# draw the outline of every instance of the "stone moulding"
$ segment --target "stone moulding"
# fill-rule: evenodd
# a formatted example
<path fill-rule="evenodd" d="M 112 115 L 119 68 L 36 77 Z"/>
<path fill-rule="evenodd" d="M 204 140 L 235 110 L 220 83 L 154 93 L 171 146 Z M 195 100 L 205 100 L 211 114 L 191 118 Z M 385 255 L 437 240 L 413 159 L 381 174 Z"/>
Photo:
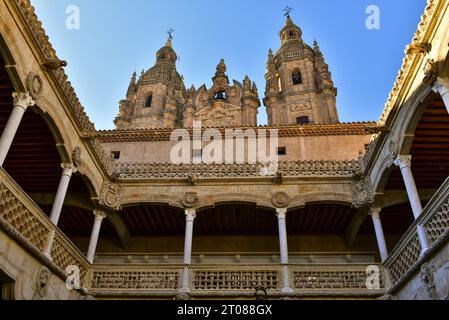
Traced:
<path fill-rule="evenodd" d="M 160 179 L 187 179 L 190 175 L 194 175 L 198 178 L 224 178 L 267 177 L 264 173 L 265 166 L 261 163 L 253 164 L 185 164 L 159 163 L 122 163 L 116 163 L 116 168 L 113 174 L 114 178 L 121 180 Z M 352 178 L 359 169 L 357 160 L 340 161 L 318 160 L 316 161 L 286 161 L 278 163 L 278 171 L 285 177 L 339 177 Z"/>

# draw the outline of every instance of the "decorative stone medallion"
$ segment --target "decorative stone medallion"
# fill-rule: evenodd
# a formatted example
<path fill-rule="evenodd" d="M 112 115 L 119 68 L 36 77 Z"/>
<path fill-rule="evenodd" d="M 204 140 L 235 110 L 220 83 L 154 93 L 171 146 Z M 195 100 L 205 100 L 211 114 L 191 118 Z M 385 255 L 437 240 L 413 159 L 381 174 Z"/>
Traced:
<path fill-rule="evenodd" d="M 196 192 L 189 192 L 185 194 L 181 200 L 182 205 L 186 208 L 192 208 L 198 203 L 199 199 Z"/>
<path fill-rule="evenodd" d="M 26 82 L 27 89 L 29 92 L 32 98 L 35 99 L 39 98 L 43 90 L 43 82 L 42 78 L 38 75 L 32 72 L 28 76 Z"/>
<path fill-rule="evenodd" d="M 289 205 L 290 201 L 290 199 L 287 193 L 283 192 L 277 192 L 272 195 L 272 203 L 275 207 L 280 208 L 285 208 Z"/>

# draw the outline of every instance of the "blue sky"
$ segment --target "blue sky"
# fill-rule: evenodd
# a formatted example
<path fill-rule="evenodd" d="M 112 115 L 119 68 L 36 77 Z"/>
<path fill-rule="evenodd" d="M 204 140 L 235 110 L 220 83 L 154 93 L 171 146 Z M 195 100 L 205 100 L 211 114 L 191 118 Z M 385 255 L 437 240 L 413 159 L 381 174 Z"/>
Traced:
<path fill-rule="evenodd" d="M 292 19 L 303 31 L 303 39 L 310 45 L 317 39 L 329 65 L 338 91 L 337 104 L 341 122 L 378 120 L 402 62 L 405 46 L 410 43 L 426 4 L 426 0 L 288 0 L 244 0 L 217 1 L 213 0 L 57 0 L 32 0 L 38 15 L 60 58 L 68 61 L 67 74 L 88 114 L 98 129 L 112 129 L 114 119 L 118 111 L 118 101 L 124 98 L 132 72 L 150 68 L 155 63 L 155 53 L 166 41 L 168 28 L 175 28 L 173 47 L 180 57 L 177 68 L 184 77 L 187 88 L 193 83 L 197 88 L 204 83 L 210 87 L 217 63 L 223 57 L 228 67 L 228 77 L 241 82 L 246 74 L 257 83 L 262 99 L 265 86 L 264 75 L 268 49 L 278 50 L 280 44 L 278 33 L 285 21 L 282 10 L 287 5 L 294 8 Z M 369 30 L 364 26 L 368 16 L 365 12 L 368 5 L 377 5 L 380 10 L 380 30 Z M 66 26 L 66 7 L 74 4 L 80 8 L 80 30 L 70 30 Z M 266 114 L 262 106 L 259 110 L 259 123 L 266 124 Z"/>

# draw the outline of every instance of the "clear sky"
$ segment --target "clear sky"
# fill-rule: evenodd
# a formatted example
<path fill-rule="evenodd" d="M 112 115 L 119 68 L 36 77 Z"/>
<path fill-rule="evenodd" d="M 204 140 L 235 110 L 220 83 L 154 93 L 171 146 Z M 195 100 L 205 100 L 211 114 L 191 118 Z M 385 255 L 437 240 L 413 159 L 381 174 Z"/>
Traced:
<path fill-rule="evenodd" d="M 194 84 L 197 88 L 204 83 L 209 87 L 220 57 L 226 60 L 229 78 L 242 81 L 246 74 L 257 83 L 262 99 L 265 86 L 264 75 L 268 49 L 278 50 L 280 44 L 278 33 L 286 21 L 282 10 L 287 5 L 295 9 L 290 16 L 303 31 L 303 39 L 310 45 L 317 39 L 328 63 L 338 90 L 337 104 L 341 122 L 378 120 L 401 65 L 405 47 L 412 39 L 426 4 L 425 0 L 250 0 L 189 0 L 32 0 L 39 18 L 60 58 L 68 61 L 67 73 L 87 113 L 98 129 L 112 129 L 114 119 L 118 111 L 118 101 L 124 98 L 133 71 L 147 70 L 154 64 L 156 51 L 166 42 L 168 28 L 175 29 L 173 45 L 180 58 L 177 64 L 178 71 L 184 75 L 186 87 Z M 365 12 L 368 5 L 376 5 L 380 10 L 380 30 L 369 30 L 364 23 L 369 16 Z M 66 8 L 70 5 L 76 5 L 80 11 L 80 29 L 71 30 L 66 27 Z M 260 107 L 259 123 L 266 124 L 266 108 Z"/>

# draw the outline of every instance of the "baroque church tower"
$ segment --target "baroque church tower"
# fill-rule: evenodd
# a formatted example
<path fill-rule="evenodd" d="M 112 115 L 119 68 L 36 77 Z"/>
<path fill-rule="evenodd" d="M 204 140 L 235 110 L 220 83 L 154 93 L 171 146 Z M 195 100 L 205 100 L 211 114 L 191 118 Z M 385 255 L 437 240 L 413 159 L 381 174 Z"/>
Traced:
<path fill-rule="evenodd" d="M 187 100 L 187 92 L 183 81 L 183 77 L 177 72 L 176 67 L 177 55 L 172 46 L 171 36 L 164 46 L 157 52 L 155 65 L 146 72 L 143 71 L 138 80 L 135 72 L 133 75 L 127 93 L 125 100 L 120 101 L 119 106 L 119 114 L 115 121 L 117 129 L 141 129 L 170 128 L 182 126 L 182 109 Z"/>
<path fill-rule="evenodd" d="M 232 86 L 226 74 L 227 69 L 223 58 L 217 66 L 215 75 L 212 79 L 212 85 L 209 89 L 203 84 L 198 90 L 193 86 L 187 90 L 184 84 L 183 78 L 176 70 L 177 55 L 172 46 L 171 35 L 165 46 L 157 52 L 155 65 L 147 71 L 142 73 L 138 81 L 136 73 L 133 74 L 127 93 L 126 98 L 119 103 L 119 113 L 115 121 L 117 129 L 146 129 L 169 128 L 186 128 L 193 127 L 194 121 L 201 121 L 203 127 L 235 127 L 256 126 L 258 109 L 261 105 L 256 84 L 246 76 L 242 83 L 233 80 Z"/>
<path fill-rule="evenodd" d="M 281 47 L 274 55 L 270 48 L 268 58 L 266 76 L 266 87 L 264 103 L 267 109 L 269 125 L 314 124 L 330 124 L 339 122 L 336 106 L 336 100 L 337 90 L 334 86 L 331 75 L 322 53 L 315 40 L 313 49 L 302 41 L 302 31 L 291 19 L 290 15 L 287 15 L 286 24 L 280 33 Z"/>

